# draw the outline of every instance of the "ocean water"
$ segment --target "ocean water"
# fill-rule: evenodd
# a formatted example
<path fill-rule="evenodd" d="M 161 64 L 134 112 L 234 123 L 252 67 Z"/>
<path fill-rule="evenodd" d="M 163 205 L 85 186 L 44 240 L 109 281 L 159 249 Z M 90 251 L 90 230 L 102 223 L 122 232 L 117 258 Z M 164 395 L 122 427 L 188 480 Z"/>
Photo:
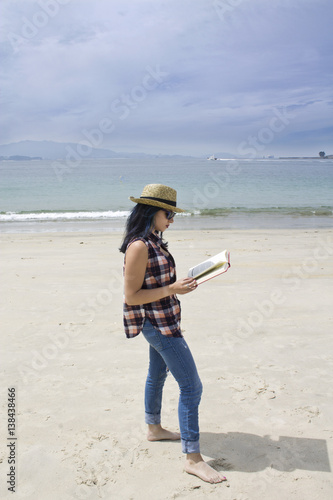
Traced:
<path fill-rule="evenodd" d="M 133 204 L 128 198 L 132 196 L 139 197 L 145 184 L 160 183 L 176 188 L 178 206 L 187 210 L 186 215 L 177 215 L 175 229 L 194 228 L 263 228 L 286 227 L 294 228 L 315 227 L 333 227 L 333 160 L 308 159 L 216 160 L 181 158 L 165 158 L 158 157 L 143 159 L 89 159 L 70 158 L 66 160 L 0 161 L 0 225 L 3 232 L 64 231 L 122 231 L 127 216 Z"/>

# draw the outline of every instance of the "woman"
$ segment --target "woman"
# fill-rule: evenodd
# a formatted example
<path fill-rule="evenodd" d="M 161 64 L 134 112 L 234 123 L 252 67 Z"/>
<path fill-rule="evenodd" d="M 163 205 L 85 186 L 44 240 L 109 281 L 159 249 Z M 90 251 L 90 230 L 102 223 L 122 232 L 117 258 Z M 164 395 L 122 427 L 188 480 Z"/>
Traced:
<path fill-rule="evenodd" d="M 150 345 L 150 358 L 145 390 L 145 421 L 148 425 L 148 440 L 153 441 L 166 439 L 173 440 L 181 439 L 182 451 L 186 454 L 185 471 L 211 483 L 218 483 L 227 479 L 205 463 L 200 453 L 198 415 L 198 407 L 201 399 L 202 385 L 193 358 L 185 340 L 182 335 L 180 325 L 180 303 L 176 295 L 192 293 L 198 287 L 194 278 L 176 279 L 175 261 L 168 250 L 167 243 L 163 241 L 162 234 L 173 222 L 175 213 L 185 211 L 176 207 L 176 190 L 160 184 L 150 184 L 145 187 L 140 198 L 129 197 L 136 205 L 128 218 L 124 239 L 119 251 L 125 253 L 124 270 L 124 324 L 126 336 L 131 339 L 141 332 Z M 168 369 L 179 384 L 180 394 L 178 411 L 180 434 L 168 431 L 161 426 L 161 412 L 162 392 Z"/>

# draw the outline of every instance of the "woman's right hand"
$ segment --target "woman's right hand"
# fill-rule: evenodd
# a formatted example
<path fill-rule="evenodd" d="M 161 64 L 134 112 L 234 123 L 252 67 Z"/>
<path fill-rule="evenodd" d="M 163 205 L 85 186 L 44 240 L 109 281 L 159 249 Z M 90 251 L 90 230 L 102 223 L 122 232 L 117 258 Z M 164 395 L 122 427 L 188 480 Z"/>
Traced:
<path fill-rule="evenodd" d="M 181 294 L 181 295 L 189 293 L 197 288 L 198 284 L 194 278 L 187 277 L 182 279 L 178 280 L 169 286 L 169 289 L 175 294 Z"/>

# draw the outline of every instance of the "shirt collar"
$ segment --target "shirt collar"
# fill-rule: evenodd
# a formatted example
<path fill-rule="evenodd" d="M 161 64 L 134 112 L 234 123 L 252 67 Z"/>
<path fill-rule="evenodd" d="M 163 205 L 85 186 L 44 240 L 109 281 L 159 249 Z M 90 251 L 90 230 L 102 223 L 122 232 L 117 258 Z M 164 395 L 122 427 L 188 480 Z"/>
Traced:
<path fill-rule="evenodd" d="M 151 232 L 149 235 L 149 239 L 151 239 L 156 245 L 160 247 L 162 244 L 162 238 L 155 233 L 156 232 Z"/>

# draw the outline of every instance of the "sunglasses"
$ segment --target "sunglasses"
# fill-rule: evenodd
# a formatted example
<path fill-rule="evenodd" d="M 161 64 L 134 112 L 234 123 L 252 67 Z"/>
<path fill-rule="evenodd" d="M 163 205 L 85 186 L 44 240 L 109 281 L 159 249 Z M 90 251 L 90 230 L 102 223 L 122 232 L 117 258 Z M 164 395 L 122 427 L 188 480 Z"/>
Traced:
<path fill-rule="evenodd" d="M 175 212 L 164 210 L 165 211 L 167 220 L 171 220 L 176 214 L 176 212 Z"/>

